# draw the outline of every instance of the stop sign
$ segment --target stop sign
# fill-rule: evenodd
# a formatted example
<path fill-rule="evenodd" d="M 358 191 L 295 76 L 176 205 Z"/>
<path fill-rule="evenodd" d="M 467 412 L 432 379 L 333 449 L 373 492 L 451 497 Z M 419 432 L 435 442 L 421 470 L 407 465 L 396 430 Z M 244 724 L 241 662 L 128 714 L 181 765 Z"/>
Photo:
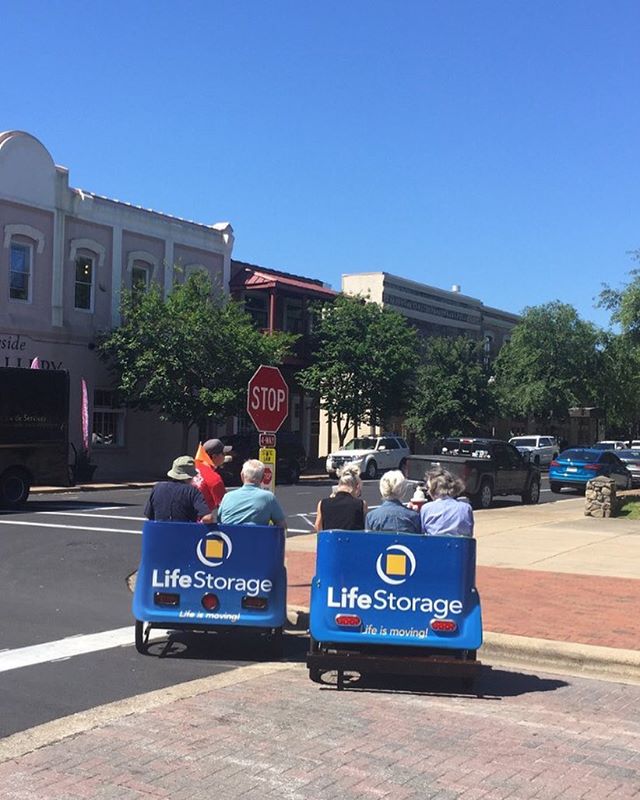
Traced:
<path fill-rule="evenodd" d="M 247 412 L 259 431 L 276 433 L 288 415 L 289 393 L 288 387 L 279 369 L 275 367 L 262 365 L 258 368 L 248 383 Z"/>

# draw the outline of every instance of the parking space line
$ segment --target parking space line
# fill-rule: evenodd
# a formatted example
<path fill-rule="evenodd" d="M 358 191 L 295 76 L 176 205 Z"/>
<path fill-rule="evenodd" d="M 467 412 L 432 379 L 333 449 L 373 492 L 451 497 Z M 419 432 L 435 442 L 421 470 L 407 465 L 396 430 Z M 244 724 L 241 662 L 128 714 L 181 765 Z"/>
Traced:
<path fill-rule="evenodd" d="M 13 520 L 0 520 L 0 524 L 11 525 L 18 525 L 42 528 L 49 528 L 86 531 L 91 532 L 107 532 L 142 535 L 142 530 L 115 529 L 90 527 L 38 522 L 33 522 Z"/>

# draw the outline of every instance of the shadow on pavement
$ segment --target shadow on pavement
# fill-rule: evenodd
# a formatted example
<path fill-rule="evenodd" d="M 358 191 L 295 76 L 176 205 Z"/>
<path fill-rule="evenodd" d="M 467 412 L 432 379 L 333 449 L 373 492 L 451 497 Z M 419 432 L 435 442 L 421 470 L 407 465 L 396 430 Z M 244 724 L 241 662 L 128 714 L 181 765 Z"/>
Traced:
<path fill-rule="evenodd" d="M 455 695 L 498 701 L 506 697 L 512 697 L 532 693 L 553 691 L 570 685 L 565 681 L 557 679 L 541 678 L 535 675 L 496 669 L 482 666 L 472 686 L 463 679 L 455 678 L 448 679 L 440 677 L 436 678 L 413 676 L 369 676 L 350 673 L 345 675 L 344 690 L 354 690 L 378 693 L 401 693 L 445 697 Z M 338 677 L 334 671 L 323 674 L 321 688 L 325 690 L 335 689 Z"/>

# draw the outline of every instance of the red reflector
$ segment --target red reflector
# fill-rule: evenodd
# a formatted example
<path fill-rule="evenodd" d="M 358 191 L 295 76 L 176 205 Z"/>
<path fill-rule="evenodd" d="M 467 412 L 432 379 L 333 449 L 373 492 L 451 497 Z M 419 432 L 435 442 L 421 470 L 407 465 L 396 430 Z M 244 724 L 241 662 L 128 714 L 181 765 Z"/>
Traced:
<path fill-rule="evenodd" d="M 174 593 L 156 592 L 154 595 L 154 602 L 156 605 L 167 606 L 179 606 L 179 595 Z"/>
<path fill-rule="evenodd" d="M 338 625 L 350 627 L 357 627 L 361 625 L 361 621 L 360 617 L 356 615 L 343 614 L 339 614 L 335 616 L 335 620 Z"/>
<path fill-rule="evenodd" d="M 242 607 L 248 609 L 261 610 L 267 608 L 268 602 L 266 598 L 260 597 L 246 596 L 242 598 L 241 603 Z"/>
<path fill-rule="evenodd" d="M 456 631 L 458 626 L 454 621 L 450 620 L 445 620 L 435 619 L 430 622 L 431 630 L 442 632 L 452 632 Z"/>
<path fill-rule="evenodd" d="M 206 610 L 210 611 L 214 610 L 218 607 L 219 603 L 217 596 L 213 594 L 208 593 L 203 596 L 201 601 L 202 605 Z"/>

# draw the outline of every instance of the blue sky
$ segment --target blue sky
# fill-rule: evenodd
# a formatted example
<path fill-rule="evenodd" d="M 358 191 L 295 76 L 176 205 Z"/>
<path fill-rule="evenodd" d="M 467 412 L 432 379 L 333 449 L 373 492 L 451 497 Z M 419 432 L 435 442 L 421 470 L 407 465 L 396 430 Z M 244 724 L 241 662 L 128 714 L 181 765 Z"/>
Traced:
<path fill-rule="evenodd" d="M 574 304 L 582 316 L 605 325 L 609 317 L 592 305 L 603 280 L 619 285 L 634 265 L 628 252 L 640 247 L 640 47 L 640 4 L 635 0 L 340 0 L 230 0 L 85 3 L 77 0 L 0 0 L 3 33 L 3 79 L 0 83 L 0 129 L 24 129 L 41 139 L 57 163 L 69 167 L 72 186 L 202 222 L 231 221 L 236 232 L 235 258 L 324 280 L 339 289 L 341 273 L 381 270 L 445 288 L 455 283 L 487 304 L 514 311 L 556 299 Z"/>

